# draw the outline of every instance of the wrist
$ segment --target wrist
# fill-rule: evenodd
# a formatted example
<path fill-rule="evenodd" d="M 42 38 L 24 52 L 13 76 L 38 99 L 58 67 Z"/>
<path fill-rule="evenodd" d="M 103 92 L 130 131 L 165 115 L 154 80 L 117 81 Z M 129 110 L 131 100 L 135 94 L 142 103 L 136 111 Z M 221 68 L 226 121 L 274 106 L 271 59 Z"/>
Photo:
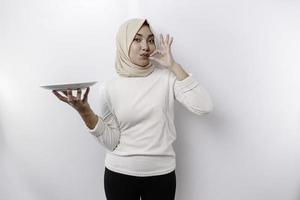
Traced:
<path fill-rule="evenodd" d="M 178 63 L 174 61 L 174 62 L 169 68 L 170 70 L 174 72 L 174 71 L 179 70 L 177 69 L 181 67 L 180 64 L 178 64 Z"/>
<path fill-rule="evenodd" d="M 98 121 L 98 117 L 91 109 L 88 111 L 80 113 L 81 118 L 82 118 L 86 125 L 89 129 L 94 129 Z"/>
<path fill-rule="evenodd" d="M 178 81 L 179 79 L 179 81 L 183 80 L 189 76 L 189 74 L 183 69 L 181 65 L 175 62 L 174 63 L 170 69 L 175 75 Z"/>
<path fill-rule="evenodd" d="M 80 115 L 85 116 L 92 114 L 93 112 L 89 105 L 86 105 L 84 106 L 79 109 L 76 110 L 78 111 Z"/>

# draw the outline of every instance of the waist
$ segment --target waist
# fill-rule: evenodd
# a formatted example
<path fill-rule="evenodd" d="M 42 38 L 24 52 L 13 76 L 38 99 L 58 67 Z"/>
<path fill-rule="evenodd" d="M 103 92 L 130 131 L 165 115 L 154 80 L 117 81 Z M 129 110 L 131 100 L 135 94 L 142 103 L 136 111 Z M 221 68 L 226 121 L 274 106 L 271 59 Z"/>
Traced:
<path fill-rule="evenodd" d="M 176 165 L 175 153 L 171 155 L 125 155 L 127 156 L 115 154 L 112 152 L 107 152 L 105 160 L 105 166 L 109 169 L 113 171 L 129 175 L 136 176 L 148 176 L 159 175 L 167 173 L 172 171 L 175 169 Z"/>

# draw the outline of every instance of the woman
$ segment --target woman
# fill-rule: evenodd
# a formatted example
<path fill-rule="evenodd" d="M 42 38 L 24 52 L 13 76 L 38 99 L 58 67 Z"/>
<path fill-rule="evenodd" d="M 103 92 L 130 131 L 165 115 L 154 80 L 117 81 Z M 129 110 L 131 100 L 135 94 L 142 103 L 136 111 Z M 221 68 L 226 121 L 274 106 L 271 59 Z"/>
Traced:
<path fill-rule="evenodd" d="M 140 200 L 161 200 L 171 200 L 175 198 L 176 183 L 175 166 L 175 154 L 172 145 L 176 138 L 176 132 L 174 122 L 174 103 L 175 99 L 192 112 L 200 115 L 212 111 L 212 103 L 209 95 L 190 74 L 185 71 L 174 59 L 171 53 L 171 45 L 174 38 L 160 36 L 160 47 L 156 48 L 155 37 L 151 27 L 146 19 L 132 19 L 125 22 L 120 28 L 117 35 L 117 45 L 116 70 L 119 76 L 106 82 L 101 90 L 101 112 L 99 117 L 93 112 L 88 103 L 88 87 L 82 99 L 80 89 L 74 97 L 71 90 L 64 92 L 65 96 L 53 91 L 56 96 L 76 109 L 81 116 L 89 130 L 108 150 L 106 154 L 105 163 L 104 183 L 107 200 Z"/>

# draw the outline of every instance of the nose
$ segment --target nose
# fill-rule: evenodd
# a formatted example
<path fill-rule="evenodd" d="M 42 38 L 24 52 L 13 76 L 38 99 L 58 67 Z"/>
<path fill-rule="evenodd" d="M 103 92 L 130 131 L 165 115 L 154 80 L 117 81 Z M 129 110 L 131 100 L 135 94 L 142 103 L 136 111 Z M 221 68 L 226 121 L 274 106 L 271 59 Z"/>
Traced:
<path fill-rule="evenodd" d="M 147 42 L 148 41 L 143 40 L 141 43 L 141 49 L 145 51 L 149 51 L 149 46 Z"/>

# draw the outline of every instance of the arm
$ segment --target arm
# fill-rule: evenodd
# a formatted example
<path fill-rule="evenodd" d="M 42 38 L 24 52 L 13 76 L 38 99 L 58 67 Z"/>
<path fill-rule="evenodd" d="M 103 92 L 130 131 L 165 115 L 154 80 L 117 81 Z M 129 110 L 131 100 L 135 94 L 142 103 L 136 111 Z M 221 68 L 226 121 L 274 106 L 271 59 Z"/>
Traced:
<path fill-rule="evenodd" d="M 212 101 L 210 96 L 206 90 L 192 77 L 192 74 L 188 74 L 178 63 L 174 63 L 170 68 L 170 69 L 176 77 L 173 89 L 174 88 L 175 99 L 177 100 L 185 107 L 190 111 L 194 113 L 199 115 L 206 114 L 212 111 L 213 107 Z"/>
<path fill-rule="evenodd" d="M 169 35 L 167 35 L 165 39 L 160 34 L 160 47 L 162 48 L 156 50 L 150 55 L 149 59 L 155 61 L 164 66 L 168 68 L 172 73 L 173 77 L 175 81 L 173 86 L 174 90 L 175 98 L 177 100 L 184 106 L 193 113 L 201 115 L 202 114 L 209 113 L 213 107 L 211 99 L 209 95 L 204 88 L 202 88 L 198 82 L 192 77 L 192 74 L 188 74 L 174 59 L 171 52 L 171 45 L 173 41 L 173 38 L 169 39 Z"/>
<path fill-rule="evenodd" d="M 190 75 L 186 78 L 180 81 L 175 78 L 173 86 L 175 99 L 179 102 L 186 108 L 190 111 L 198 115 L 202 115 L 211 112 L 213 108 L 213 104 L 210 96 L 206 90 L 193 78 L 192 74 L 188 74 Z"/>
<path fill-rule="evenodd" d="M 120 141 L 120 138 L 121 134 L 119 128 L 118 123 L 114 115 L 112 114 L 110 114 L 104 118 L 98 117 L 98 120 L 96 126 L 92 129 L 88 129 L 88 130 L 91 134 L 97 138 L 97 140 L 109 150 L 112 151 L 117 147 Z"/>
<path fill-rule="evenodd" d="M 83 110 L 79 111 L 78 111 L 81 117 L 85 123 L 85 124 L 89 129 L 93 129 L 96 125 L 98 121 L 98 117 L 89 106 Z"/>
<path fill-rule="evenodd" d="M 189 76 L 189 75 L 178 63 L 174 62 L 170 68 L 170 72 L 171 70 L 175 75 L 179 81 L 183 80 Z"/>
<path fill-rule="evenodd" d="M 77 91 L 77 97 L 73 96 L 71 90 L 63 91 L 64 97 L 56 91 L 52 91 L 57 97 L 57 98 L 73 107 L 80 115 L 89 130 L 93 135 L 97 137 L 98 141 L 104 145 L 108 149 L 112 151 L 116 148 L 119 142 L 120 136 L 120 132 L 118 127 L 116 122 L 112 117 L 108 117 L 108 108 L 105 102 L 103 105 L 102 110 L 103 111 L 102 115 L 105 114 L 104 118 L 98 117 L 93 111 L 90 107 L 87 100 L 89 91 L 88 87 L 85 93 L 83 99 L 81 99 L 81 91 L 79 88 Z"/>
<path fill-rule="evenodd" d="M 104 87 L 101 87 L 100 92 L 100 98 L 99 100 L 101 104 L 100 105 L 100 116 L 97 117 L 96 125 L 92 128 L 88 128 L 88 130 L 91 134 L 97 138 L 97 140 L 109 150 L 112 151 L 117 147 L 120 141 L 121 131 L 120 133 L 119 125 L 118 121 L 116 117 L 111 111 L 111 110 L 107 96 L 105 86 L 103 85 Z"/>

